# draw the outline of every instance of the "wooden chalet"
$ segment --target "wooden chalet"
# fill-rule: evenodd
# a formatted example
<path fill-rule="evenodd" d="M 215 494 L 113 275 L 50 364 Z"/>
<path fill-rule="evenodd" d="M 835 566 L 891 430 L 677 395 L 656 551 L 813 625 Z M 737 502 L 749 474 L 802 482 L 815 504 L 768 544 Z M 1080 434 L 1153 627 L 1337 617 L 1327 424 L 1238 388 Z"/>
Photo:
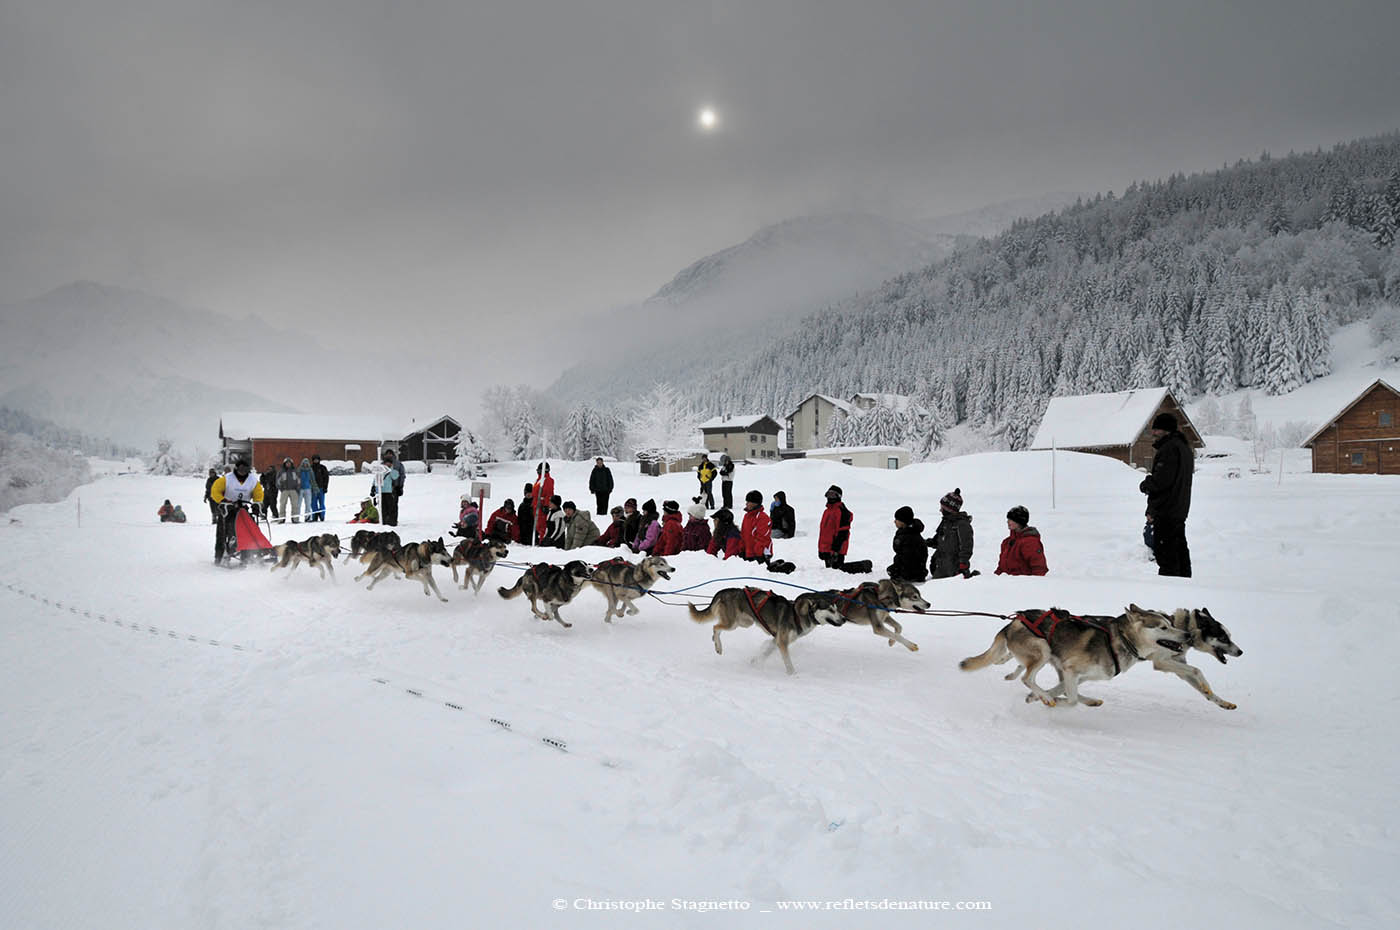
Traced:
<path fill-rule="evenodd" d="M 1150 468 L 1154 454 L 1151 424 L 1159 413 L 1171 413 L 1176 419 L 1180 430 L 1194 449 L 1202 448 L 1205 442 L 1169 389 L 1160 387 L 1128 391 L 1052 398 L 1030 447 L 1034 450 L 1058 449 L 1106 455 L 1136 467 Z"/>
<path fill-rule="evenodd" d="M 1312 450 L 1312 468 L 1315 473 L 1400 475 L 1400 391 L 1383 380 L 1377 379 L 1301 445 Z"/>

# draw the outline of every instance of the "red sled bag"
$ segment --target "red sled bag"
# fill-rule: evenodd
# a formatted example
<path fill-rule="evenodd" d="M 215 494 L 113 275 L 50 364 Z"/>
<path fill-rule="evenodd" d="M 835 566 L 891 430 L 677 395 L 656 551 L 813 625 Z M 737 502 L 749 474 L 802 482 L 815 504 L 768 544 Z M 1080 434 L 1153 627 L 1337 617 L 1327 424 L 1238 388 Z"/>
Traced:
<path fill-rule="evenodd" d="M 240 507 L 235 518 L 235 529 L 238 551 L 245 552 L 267 551 L 273 549 L 272 544 L 261 531 L 248 512 Z"/>

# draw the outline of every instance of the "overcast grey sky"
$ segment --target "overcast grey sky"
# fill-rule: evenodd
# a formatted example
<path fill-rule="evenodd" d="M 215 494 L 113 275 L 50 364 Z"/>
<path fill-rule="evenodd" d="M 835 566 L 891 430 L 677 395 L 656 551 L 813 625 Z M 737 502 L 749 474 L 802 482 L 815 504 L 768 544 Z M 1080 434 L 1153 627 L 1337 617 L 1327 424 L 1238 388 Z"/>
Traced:
<path fill-rule="evenodd" d="M 1400 1 L 1174 0 L 965 0 L 920 2 L 757 0 L 594 0 L 478 3 L 429 0 L 0 0 L 0 300 L 18 300 L 79 277 L 143 289 L 237 316 L 249 312 L 311 328 L 342 320 L 363 328 L 378 314 L 413 333 L 412 314 L 494 335 L 644 297 L 694 258 L 744 239 L 760 225 L 807 213 L 857 209 L 904 217 L 929 216 L 1046 191 L 1120 189 L 1131 179 L 1212 168 L 1267 148 L 1279 154 L 1400 127 Z M 720 132 L 699 134 L 694 115 L 707 102 L 720 112 Z"/>

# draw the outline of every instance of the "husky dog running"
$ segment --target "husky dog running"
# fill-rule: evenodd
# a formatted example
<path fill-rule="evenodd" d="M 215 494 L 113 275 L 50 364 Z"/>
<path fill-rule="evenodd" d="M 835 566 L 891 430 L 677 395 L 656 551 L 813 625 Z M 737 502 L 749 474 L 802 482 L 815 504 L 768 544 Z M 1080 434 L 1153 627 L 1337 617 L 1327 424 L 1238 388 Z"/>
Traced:
<path fill-rule="evenodd" d="M 1164 642 L 1165 650 L 1159 650 L 1150 657 L 1155 670 L 1176 674 L 1222 709 L 1236 709 L 1236 705 L 1216 695 L 1201 671 L 1185 661 L 1184 652 L 1193 649 L 1213 655 L 1224 665 L 1228 657 L 1240 657 L 1244 652 L 1232 641 L 1229 631 L 1212 616 L 1208 609 L 1177 609 L 1170 615 L 1157 611 L 1147 611 L 1134 604 L 1129 606 L 1129 612 L 1150 613 L 1167 619 L 1175 629 L 1185 636 L 1178 649 Z M 1060 674 L 1060 682 L 1048 692 L 1056 700 L 1065 694 L 1064 675 Z M 1020 665 L 1004 678 L 1011 680 L 1021 675 L 1025 665 Z M 1084 703 L 1097 707 L 1100 702 L 1081 697 Z M 1022 614 L 1042 613 L 1038 611 L 1027 611 Z M 1097 622 L 1111 618 L 1092 618 Z M 1036 697 L 1032 695 L 1027 697 L 1028 703 Z"/>
<path fill-rule="evenodd" d="M 1025 670 L 1021 680 L 1031 692 L 1026 701 L 1038 699 L 1048 706 L 1055 706 L 1061 695 L 1068 704 L 1081 703 L 1098 707 L 1103 701 L 1081 696 L 1077 690 L 1081 680 L 1110 680 L 1140 661 L 1151 661 L 1155 666 L 1179 655 L 1187 645 L 1188 633 L 1175 627 L 1167 615 L 1130 605 L 1121 616 L 1076 616 L 1059 609 L 1021 611 L 995 636 L 992 644 L 983 654 L 962 660 L 960 668 L 970 671 L 1005 662 L 1014 656 Z M 1036 673 L 1047 663 L 1059 673 L 1061 682 L 1049 693 L 1035 682 Z"/>
<path fill-rule="evenodd" d="M 511 588 L 499 587 L 498 592 L 503 599 L 512 599 L 522 593 L 530 600 L 532 613 L 541 620 L 554 620 L 568 629 L 572 624 L 563 620 L 559 613 L 559 607 L 569 604 L 588 580 L 590 573 L 588 565 L 580 560 L 573 560 L 562 566 L 547 564 L 537 564 L 526 570 Z M 547 609 L 543 613 L 538 607 L 542 601 Z"/>
<path fill-rule="evenodd" d="M 356 532 L 352 537 L 349 552 L 345 560 L 346 564 L 353 559 L 358 559 L 367 552 L 374 551 L 388 551 L 399 548 L 401 544 L 400 538 L 396 532 L 388 531 L 383 532 L 363 529 Z"/>
<path fill-rule="evenodd" d="M 435 540 L 412 543 L 393 550 L 368 551 L 361 555 L 360 561 L 367 566 L 366 570 L 356 577 L 356 581 L 370 575 L 374 576 L 367 588 L 371 590 L 380 581 L 392 574 L 411 580 L 419 581 L 423 586 L 425 595 L 435 594 L 440 601 L 447 601 L 437 587 L 431 572 L 432 564 L 451 567 L 451 558 L 441 537 Z"/>
<path fill-rule="evenodd" d="M 658 578 L 670 579 L 674 570 L 663 556 L 647 556 L 637 563 L 631 563 L 620 557 L 600 564 L 592 572 L 589 583 L 607 598 L 607 606 L 604 621 L 611 623 L 614 615 L 618 617 L 639 612 L 634 602 L 655 586 Z"/>
<path fill-rule="evenodd" d="M 275 571 L 279 568 L 289 568 L 287 579 L 297 566 L 304 563 L 318 568 L 322 579 L 326 578 L 328 570 L 334 582 L 333 560 L 340 555 L 340 541 L 337 535 L 328 533 L 312 537 L 300 542 L 290 541 L 274 547 L 275 559 L 270 571 Z"/>
<path fill-rule="evenodd" d="M 469 586 L 478 594 L 486 578 L 490 574 L 498 560 L 508 556 L 508 548 L 504 542 L 488 539 L 483 541 L 463 541 L 456 546 L 451 555 L 451 564 L 454 582 L 459 582 L 458 566 L 464 567 L 461 589 L 466 590 Z"/>
<path fill-rule="evenodd" d="M 787 674 L 796 672 L 789 655 L 789 645 L 821 624 L 839 625 L 843 622 L 840 613 L 826 594 L 806 593 L 791 601 L 770 591 L 747 587 L 723 589 L 717 592 L 709 605 L 702 609 L 689 604 L 688 610 L 693 621 L 704 622 L 718 616 L 712 634 L 716 654 L 723 653 L 720 635 L 722 631 L 759 625 L 772 639 L 753 661 L 758 665 L 776 649 L 781 653 Z"/>
<path fill-rule="evenodd" d="M 842 617 L 838 624 L 848 622 L 869 626 L 876 635 L 887 639 L 890 646 L 898 642 L 911 651 L 918 651 L 918 645 L 902 637 L 902 626 L 891 614 L 891 610 L 912 610 L 920 613 L 932 606 L 922 596 L 916 586 L 908 581 L 886 578 L 876 582 L 867 582 L 849 590 L 823 592 Z"/>

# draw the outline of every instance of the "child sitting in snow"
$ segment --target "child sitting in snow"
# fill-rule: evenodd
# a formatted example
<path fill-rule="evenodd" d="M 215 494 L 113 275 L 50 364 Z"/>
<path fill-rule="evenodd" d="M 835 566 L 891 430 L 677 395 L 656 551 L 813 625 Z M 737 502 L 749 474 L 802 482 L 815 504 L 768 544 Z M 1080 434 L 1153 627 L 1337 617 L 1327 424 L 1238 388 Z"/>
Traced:
<path fill-rule="evenodd" d="M 349 521 L 351 523 L 379 523 L 379 517 L 378 512 L 371 498 L 367 498 L 362 501 L 361 507 L 355 518 Z"/>
<path fill-rule="evenodd" d="M 477 502 L 468 495 L 463 494 L 460 500 L 459 518 L 452 530 L 453 535 L 462 538 L 476 540 L 480 539 L 480 511 Z"/>

